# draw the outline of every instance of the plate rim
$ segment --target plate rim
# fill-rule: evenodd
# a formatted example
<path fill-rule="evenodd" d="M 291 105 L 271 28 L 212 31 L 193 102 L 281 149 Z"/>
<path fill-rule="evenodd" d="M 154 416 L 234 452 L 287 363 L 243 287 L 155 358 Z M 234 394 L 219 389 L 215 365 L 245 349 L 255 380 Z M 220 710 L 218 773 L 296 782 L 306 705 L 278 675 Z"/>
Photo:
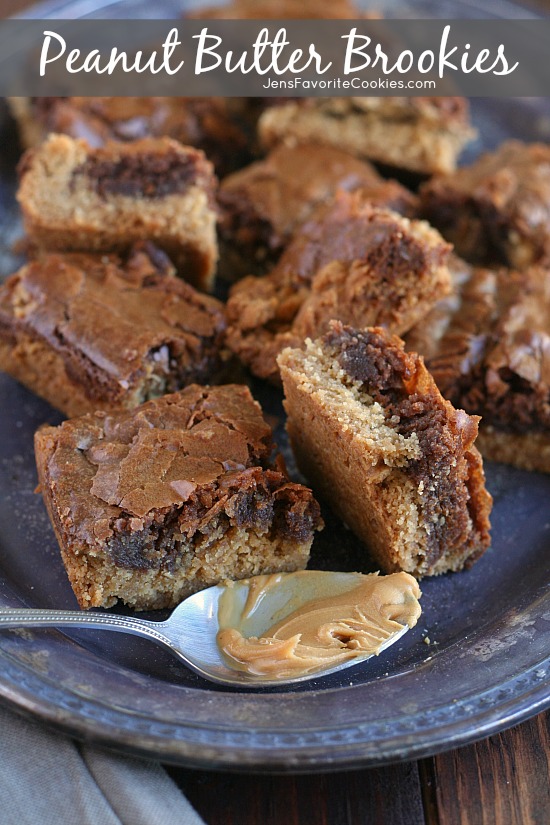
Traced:
<path fill-rule="evenodd" d="M 433 755 L 480 740 L 520 723 L 550 707 L 550 691 L 548 687 L 550 655 L 507 680 L 480 692 L 457 700 L 454 713 L 443 714 L 448 705 L 422 710 L 422 717 L 444 715 L 443 723 L 433 726 L 426 737 L 421 738 L 406 730 L 383 741 L 367 738 L 355 741 L 349 738 L 339 742 L 326 742 L 327 728 L 320 730 L 318 743 L 300 748 L 274 746 L 274 738 L 284 736 L 284 732 L 263 733 L 254 730 L 255 740 L 265 740 L 260 746 L 244 748 L 212 741 L 197 742 L 185 737 L 171 738 L 154 729 L 171 727 L 151 718 L 149 731 L 144 731 L 146 717 L 125 714 L 120 710 L 83 697 L 62 686 L 50 691 L 38 672 L 13 658 L 0 642 L 0 703 L 25 716 L 39 720 L 74 738 L 119 752 L 161 760 L 168 764 L 201 769 L 269 773 L 312 773 L 372 767 Z M 43 0 L 18 17 L 27 19 L 37 14 L 44 20 L 71 9 L 89 7 L 97 11 L 98 5 L 85 0 Z M 491 17 L 507 16 L 501 13 L 516 9 L 515 17 L 542 16 L 518 3 L 501 0 L 498 11 L 488 10 Z M 210 730 L 213 740 L 220 727 L 185 724 L 181 731 Z M 476 0 L 464 0 L 459 4 L 467 8 L 480 7 Z M 114 0 L 100 0 L 99 8 L 106 9 L 116 4 Z M 43 686 L 36 691 L 28 690 L 34 685 Z M 142 729 L 140 733 L 135 723 L 138 718 Z M 54 695 L 61 700 L 56 704 L 53 700 Z M 330 731 L 339 733 L 337 726 Z"/>
<path fill-rule="evenodd" d="M 176 727 L 173 723 L 154 719 L 138 711 L 132 713 L 81 695 L 64 686 L 51 685 L 37 670 L 18 660 L 0 645 L 0 703 L 29 718 L 37 719 L 73 738 L 115 751 L 189 768 L 239 772 L 284 773 L 332 772 L 378 766 L 423 758 L 480 740 L 520 723 L 550 708 L 550 655 L 491 687 L 460 698 L 451 705 L 447 702 L 425 708 L 407 717 L 399 716 L 401 730 L 383 738 L 368 735 L 370 723 L 364 719 L 348 731 L 343 730 L 341 724 L 326 725 L 292 733 L 287 729 L 260 730 L 233 726 L 221 731 L 219 724 L 192 723 L 188 720 Z M 345 688 L 336 687 L 321 692 L 338 694 Z M 237 740 L 252 736 L 254 740 L 248 746 Z M 58 637 L 66 637 L 62 631 L 51 631 Z M 391 718 L 383 723 L 391 725 Z"/>

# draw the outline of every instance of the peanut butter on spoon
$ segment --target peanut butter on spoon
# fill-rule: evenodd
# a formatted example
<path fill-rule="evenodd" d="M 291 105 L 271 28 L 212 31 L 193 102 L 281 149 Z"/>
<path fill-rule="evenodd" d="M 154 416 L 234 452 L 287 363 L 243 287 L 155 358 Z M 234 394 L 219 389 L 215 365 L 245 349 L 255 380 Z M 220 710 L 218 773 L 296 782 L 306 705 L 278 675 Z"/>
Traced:
<path fill-rule="evenodd" d="M 284 679 L 330 669 L 342 663 L 367 658 L 378 653 L 419 620 L 421 610 L 418 600 L 421 595 L 417 581 L 407 573 L 401 572 L 385 576 L 354 574 L 343 575 L 317 571 L 303 571 L 295 573 L 259 576 L 251 580 L 245 603 L 237 604 L 234 587 L 227 587 L 219 602 L 217 643 L 227 663 L 234 668 L 256 676 Z M 247 630 L 254 629 L 254 618 L 261 610 L 262 601 L 285 579 L 287 585 L 289 576 L 295 577 L 296 596 L 278 609 L 280 619 L 255 635 L 248 635 Z M 316 576 L 321 594 L 327 594 L 327 576 L 335 576 L 335 584 L 330 596 L 315 597 Z M 305 602 L 300 599 L 300 584 L 309 588 L 312 597 Z M 301 605 L 295 609 L 290 602 L 295 600 Z"/>

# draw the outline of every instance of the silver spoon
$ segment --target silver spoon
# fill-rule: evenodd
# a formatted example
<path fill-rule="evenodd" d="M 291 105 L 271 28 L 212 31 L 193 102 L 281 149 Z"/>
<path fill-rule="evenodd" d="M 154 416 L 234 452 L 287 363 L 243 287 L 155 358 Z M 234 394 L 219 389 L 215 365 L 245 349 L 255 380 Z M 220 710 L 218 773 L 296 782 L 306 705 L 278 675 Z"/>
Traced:
<path fill-rule="evenodd" d="M 0 628 L 27 627 L 71 627 L 102 629 L 128 633 L 144 637 L 165 646 L 191 669 L 206 679 L 218 684 L 236 687 L 259 687 L 278 686 L 300 682 L 338 671 L 371 657 L 367 654 L 312 673 L 279 679 L 268 676 L 255 676 L 231 667 L 226 661 L 217 644 L 217 635 L 219 628 L 219 602 L 229 585 L 217 585 L 198 592 L 184 600 L 165 621 L 151 621 L 131 616 L 92 612 L 20 608 L 0 608 Z M 352 590 L 364 576 L 354 573 L 338 573 L 318 571 L 302 571 L 294 574 L 279 574 L 274 586 L 268 587 L 244 625 L 247 636 L 263 636 L 267 630 L 306 603 L 315 599 L 331 597 Z M 230 583 L 234 615 L 244 611 L 253 579 Z M 405 625 L 389 636 L 379 647 L 380 652 L 398 640 L 410 627 Z"/>

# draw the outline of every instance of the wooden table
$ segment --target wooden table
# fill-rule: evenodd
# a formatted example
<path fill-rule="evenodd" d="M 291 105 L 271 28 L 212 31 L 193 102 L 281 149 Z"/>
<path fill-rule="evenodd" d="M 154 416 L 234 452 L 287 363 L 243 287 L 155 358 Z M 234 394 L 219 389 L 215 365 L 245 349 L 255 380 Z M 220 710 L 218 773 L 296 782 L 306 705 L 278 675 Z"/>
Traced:
<path fill-rule="evenodd" d="M 418 761 L 373 769 L 297 776 L 281 775 L 275 776 L 210 772 L 172 768 L 168 770 L 208 825 L 425 825 L 550 825 L 550 712 L 514 728 L 469 746 Z M 1 0 L 0 17 L 12 14 L 31 4 L 30 0 Z"/>
<path fill-rule="evenodd" d="M 177 769 L 168 770 L 208 825 L 425 825 L 548 825 L 550 821 L 550 714 L 542 714 L 528 722 L 475 744 L 422 760 L 373 769 L 301 776 L 256 776 Z"/>

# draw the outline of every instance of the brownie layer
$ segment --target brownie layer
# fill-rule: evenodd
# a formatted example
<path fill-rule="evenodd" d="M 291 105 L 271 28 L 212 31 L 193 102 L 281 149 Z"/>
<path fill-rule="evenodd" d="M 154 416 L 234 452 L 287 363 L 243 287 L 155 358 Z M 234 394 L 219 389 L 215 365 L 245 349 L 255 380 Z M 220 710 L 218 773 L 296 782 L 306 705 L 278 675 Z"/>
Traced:
<path fill-rule="evenodd" d="M 319 508 L 308 489 L 290 482 L 282 472 L 271 468 L 272 434 L 246 387 L 234 385 L 206 388 L 194 385 L 181 392 L 152 401 L 130 412 L 112 414 L 96 413 L 37 431 L 36 450 L 42 491 L 59 539 L 67 570 L 81 606 L 111 605 L 118 597 L 138 607 L 160 607 L 176 603 L 184 595 L 221 579 L 305 567 L 314 530 L 321 526 Z"/>
<path fill-rule="evenodd" d="M 435 178 L 424 185 L 420 191 L 423 215 L 454 244 L 457 252 L 472 262 L 481 264 L 504 263 L 521 268 L 546 258 L 550 252 L 550 147 L 543 144 L 524 144 L 518 141 L 507 141 L 494 152 L 484 154 L 470 166 L 461 168 L 451 175 Z"/>
<path fill-rule="evenodd" d="M 216 300 L 198 293 L 189 285 L 175 277 L 166 256 L 149 245 L 135 250 L 126 258 L 79 254 L 45 255 L 31 262 L 7 280 L 0 290 L 0 366 L 70 416 L 90 410 L 133 406 L 152 397 L 174 391 L 192 382 L 212 379 L 220 367 L 222 339 L 225 327 L 224 309 Z"/>
<path fill-rule="evenodd" d="M 212 177 L 208 174 L 209 166 L 204 157 L 198 153 L 182 158 L 180 153 L 167 151 L 161 155 L 152 153 L 136 155 L 127 154 L 114 160 L 96 154 L 87 159 L 85 163 L 74 171 L 74 178 L 84 175 L 88 178 L 90 187 L 102 197 L 119 194 L 128 197 L 160 198 L 173 194 L 182 194 L 195 185 L 204 186 L 209 183 L 212 190 Z"/>

